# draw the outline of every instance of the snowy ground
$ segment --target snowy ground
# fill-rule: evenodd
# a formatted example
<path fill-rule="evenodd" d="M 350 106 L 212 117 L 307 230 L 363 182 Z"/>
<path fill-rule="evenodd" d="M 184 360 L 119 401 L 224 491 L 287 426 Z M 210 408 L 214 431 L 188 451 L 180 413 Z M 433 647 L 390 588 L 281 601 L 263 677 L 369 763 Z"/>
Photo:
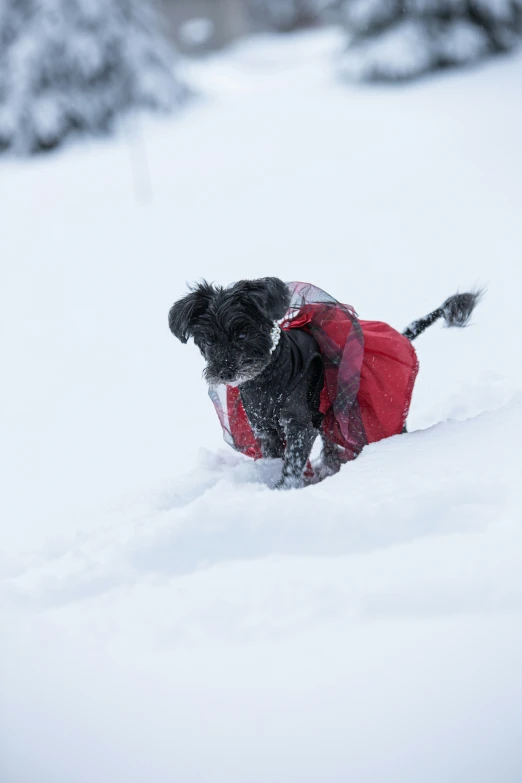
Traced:
<path fill-rule="evenodd" d="M 522 778 L 522 494 L 519 442 L 522 425 L 522 366 L 519 347 L 522 234 L 522 59 L 518 56 L 407 88 L 347 89 L 331 76 L 340 41 L 331 33 L 247 45 L 190 70 L 207 97 L 174 122 L 135 125 L 127 140 L 77 148 L 30 164 L 0 164 L 0 257 L 3 262 L 0 320 L 2 370 L 0 594 L 4 637 L 0 659 L 0 778 L 4 783 L 222 783 L 420 783 L 518 783 Z M 457 290 L 479 282 L 490 286 L 471 327 L 462 332 L 434 328 L 418 341 L 421 369 L 407 435 L 373 445 L 336 477 L 300 492 L 273 493 L 263 483 L 274 466 L 248 463 L 226 450 L 202 380 L 199 352 L 176 342 L 167 331 L 166 314 L 189 280 L 202 277 L 224 282 L 269 274 L 312 282 L 355 306 L 362 318 L 379 318 L 401 328 Z"/>

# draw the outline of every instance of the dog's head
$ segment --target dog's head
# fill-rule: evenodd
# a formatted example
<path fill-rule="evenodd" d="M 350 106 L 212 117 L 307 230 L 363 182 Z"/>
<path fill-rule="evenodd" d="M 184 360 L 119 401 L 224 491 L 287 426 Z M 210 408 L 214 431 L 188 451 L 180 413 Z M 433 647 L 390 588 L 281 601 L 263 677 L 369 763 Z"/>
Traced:
<path fill-rule="evenodd" d="M 217 287 L 204 282 L 193 287 L 190 293 L 174 304 L 169 313 L 169 326 L 174 335 L 185 344 L 191 336 L 207 362 L 204 374 L 210 385 L 224 384 L 235 385 L 253 379 L 267 367 L 272 357 L 273 345 L 272 331 L 275 321 L 283 317 L 289 306 L 290 296 L 287 286 L 277 278 L 270 277 L 257 280 L 242 280 L 227 288 Z"/>

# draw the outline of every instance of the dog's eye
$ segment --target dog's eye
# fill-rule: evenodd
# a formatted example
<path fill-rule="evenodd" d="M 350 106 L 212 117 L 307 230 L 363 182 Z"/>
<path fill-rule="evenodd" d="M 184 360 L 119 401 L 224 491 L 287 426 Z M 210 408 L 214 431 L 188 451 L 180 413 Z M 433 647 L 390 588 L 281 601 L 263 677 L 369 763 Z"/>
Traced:
<path fill-rule="evenodd" d="M 247 333 L 246 331 L 242 331 L 237 335 L 237 339 L 240 340 L 245 340 L 247 337 Z"/>

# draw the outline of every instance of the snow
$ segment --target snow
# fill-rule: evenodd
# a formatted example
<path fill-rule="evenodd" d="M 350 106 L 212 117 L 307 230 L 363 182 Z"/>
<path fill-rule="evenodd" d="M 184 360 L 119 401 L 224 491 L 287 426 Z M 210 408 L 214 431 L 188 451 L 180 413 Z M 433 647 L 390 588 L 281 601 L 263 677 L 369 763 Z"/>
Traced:
<path fill-rule="evenodd" d="M 195 47 L 204 45 L 211 39 L 215 31 L 215 25 L 211 19 L 204 17 L 193 17 L 181 25 L 179 29 L 179 34 L 182 40 L 186 45 Z"/>
<path fill-rule="evenodd" d="M 200 64 L 186 65 L 187 75 L 205 96 L 177 121 L 140 121 L 121 140 L 80 146 L 29 163 L 3 161 L 0 168 L 2 286 L 0 308 L 2 386 L 0 589 L 4 638 L 0 654 L 0 778 L 7 783 L 69 783 L 166 781 L 419 783 L 518 783 L 522 775 L 521 737 L 522 543 L 519 437 L 522 430 L 522 375 L 519 310 L 522 185 L 520 55 L 406 88 L 346 88 L 333 75 L 343 41 L 329 31 L 282 39 L 260 38 Z M 356 308 L 362 318 L 380 318 L 400 328 L 432 309 L 456 290 L 487 283 L 488 291 L 466 331 L 432 328 L 417 341 L 421 366 L 407 434 L 373 445 L 335 477 L 306 490 L 277 493 L 267 488 L 279 465 L 252 463 L 227 450 L 203 381 L 200 353 L 176 342 L 167 329 L 167 311 L 189 281 L 202 277 L 221 282 L 270 274 L 312 282 Z"/>

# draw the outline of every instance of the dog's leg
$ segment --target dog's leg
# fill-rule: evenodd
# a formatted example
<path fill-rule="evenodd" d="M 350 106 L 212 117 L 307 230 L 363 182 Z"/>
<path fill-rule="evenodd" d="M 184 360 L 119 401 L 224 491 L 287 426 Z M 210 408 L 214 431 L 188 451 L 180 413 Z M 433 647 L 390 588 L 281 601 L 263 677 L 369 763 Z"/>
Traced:
<path fill-rule="evenodd" d="M 304 486 L 303 474 L 313 446 L 317 433 L 310 420 L 305 420 L 291 416 L 287 418 L 283 417 L 281 422 L 285 432 L 286 441 L 282 477 L 276 487 L 280 489 L 298 488 Z"/>
<path fill-rule="evenodd" d="M 274 430 L 264 430 L 262 431 L 254 430 L 254 434 L 260 445 L 263 458 L 268 459 L 284 458 L 284 446 L 278 433 Z"/>
<path fill-rule="evenodd" d="M 318 466 L 314 464 L 314 468 L 320 479 L 321 480 L 338 472 L 343 464 L 341 458 L 338 446 L 327 439 L 321 431 L 322 448 Z"/>
<path fill-rule="evenodd" d="M 309 395 L 308 384 L 301 383 L 287 399 L 284 406 L 279 415 L 279 422 L 285 434 L 286 445 L 282 476 L 277 488 L 298 488 L 304 485 L 303 474 L 315 440 L 318 433 L 312 422 L 312 417 L 309 402 Z"/>
<path fill-rule="evenodd" d="M 318 431 L 313 422 L 315 409 L 312 403 L 313 391 L 317 383 L 317 377 L 315 372 L 310 371 L 307 378 L 296 387 L 286 400 L 279 414 L 279 423 L 283 431 L 286 444 L 281 480 L 276 487 L 280 489 L 297 488 L 305 485 L 303 474 L 311 453 Z"/>

